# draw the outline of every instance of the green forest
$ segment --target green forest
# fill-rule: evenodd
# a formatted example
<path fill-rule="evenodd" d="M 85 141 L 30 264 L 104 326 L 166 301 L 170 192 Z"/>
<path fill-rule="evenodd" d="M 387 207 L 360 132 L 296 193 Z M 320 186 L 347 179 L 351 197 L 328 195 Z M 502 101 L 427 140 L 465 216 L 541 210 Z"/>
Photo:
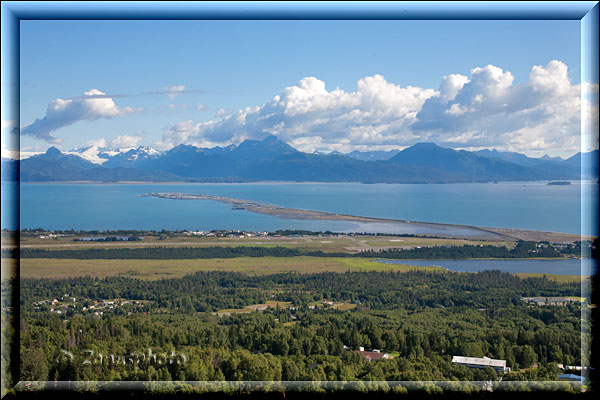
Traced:
<path fill-rule="evenodd" d="M 581 365 L 581 305 L 576 303 L 560 306 L 539 306 L 527 304 L 520 298 L 538 296 L 579 296 L 581 288 L 577 283 L 561 283 L 542 278 L 521 278 L 497 271 L 465 273 L 412 271 L 408 272 L 363 272 L 300 274 L 291 273 L 254 276 L 231 272 L 199 272 L 182 278 L 147 281 L 123 277 L 20 280 L 20 380 L 74 381 L 79 380 L 121 381 L 383 381 L 525 381 L 556 380 L 560 371 L 556 364 Z M 478 370 L 452 364 L 452 355 L 505 359 L 512 372 L 501 374 L 490 368 Z M 390 355 L 389 359 L 368 361 L 358 350 L 377 349 Z M 252 309 L 246 307 L 261 304 L 272 306 Z"/>

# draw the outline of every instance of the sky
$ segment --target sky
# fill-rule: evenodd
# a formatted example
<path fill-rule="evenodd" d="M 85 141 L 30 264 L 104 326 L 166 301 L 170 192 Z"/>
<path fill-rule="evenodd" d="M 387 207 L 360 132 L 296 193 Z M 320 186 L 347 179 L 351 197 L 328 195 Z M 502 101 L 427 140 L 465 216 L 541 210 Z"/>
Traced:
<path fill-rule="evenodd" d="M 568 157 L 581 150 L 581 110 L 597 114 L 598 85 L 580 81 L 580 21 L 47 21 L 23 20 L 20 27 L 20 141 L 22 153 L 45 151 L 51 145 L 63 150 L 93 145 L 115 149 L 145 145 L 164 151 L 182 143 L 210 147 L 237 144 L 246 139 L 261 139 L 272 134 L 302 151 L 340 152 L 401 149 L 419 142 L 433 142 L 445 147 L 473 150 L 485 148 L 520 152 L 537 158 L 544 155 Z M 16 121 L 2 121 L 3 138 L 15 129 Z M 3 139 L 3 157 L 8 150 Z"/>

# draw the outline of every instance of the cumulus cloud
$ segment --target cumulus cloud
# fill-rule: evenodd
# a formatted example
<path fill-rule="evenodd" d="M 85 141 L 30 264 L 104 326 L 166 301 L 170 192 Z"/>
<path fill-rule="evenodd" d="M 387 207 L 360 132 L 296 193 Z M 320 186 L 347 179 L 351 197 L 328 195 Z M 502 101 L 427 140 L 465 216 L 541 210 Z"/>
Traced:
<path fill-rule="evenodd" d="M 229 111 L 223 108 L 220 108 L 220 109 L 216 111 L 215 116 L 217 117 L 221 117 L 225 115 L 226 114 L 230 113 L 232 111 Z"/>
<path fill-rule="evenodd" d="M 303 151 L 324 151 L 381 150 L 403 147 L 422 141 L 430 141 L 450 147 L 475 148 L 496 148 L 500 150 L 524 152 L 535 156 L 547 153 L 565 153 L 578 151 L 581 143 L 581 111 L 586 115 L 597 114 L 597 100 L 582 104 L 581 97 L 582 84 L 571 84 L 566 64 L 555 59 L 546 65 L 533 66 L 526 83 L 516 85 L 513 73 L 493 65 L 472 68 L 469 75 L 453 74 L 443 77 L 438 90 L 409 86 L 403 86 L 389 82 L 381 75 L 368 76 L 358 81 L 355 91 L 327 90 L 325 82 L 313 77 L 302 78 L 297 85 L 285 88 L 264 104 L 233 111 L 219 109 L 212 120 L 202 122 L 184 121 L 164 129 L 161 144 L 164 149 L 183 143 L 207 147 L 237 143 L 247 139 L 260 139 L 272 134 Z M 591 119 L 588 125 L 597 126 L 597 120 Z M 592 84 L 588 90 L 584 84 L 583 89 L 595 93 Z"/>
<path fill-rule="evenodd" d="M 532 155 L 541 155 L 549 151 L 578 151 L 580 146 L 581 128 L 581 84 L 574 85 L 569 81 L 567 64 L 554 59 L 545 66 L 537 65 L 532 67 L 529 77 L 529 82 L 519 85 L 513 85 L 514 77 L 510 72 L 492 65 L 472 69 L 470 78 L 445 77 L 440 88 L 442 95 L 428 99 L 417 115 L 417 121 L 411 128 L 420 136 L 425 136 L 432 141 L 458 145 L 466 148 L 493 147 L 503 150 L 525 152 Z"/>
<path fill-rule="evenodd" d="M 413 135 L 407 127 L 427 99 L 438 94 L 436 90 L 409 86 L 405 87 L 388 82 L 380 74 L 359 79 L 356 91 L 347 93 L 339 88 L 328 92 L 324 82 L 314 77 L 303 78 L 298 85 L 285 88 L 282 92 L 263 105 L 251 107 L 236 111 L 218 110 L 213 121 L 197 123 L 186 121 L 177 124 L 164 130 L 161 144 L 166 147 L 183 143 L 202 144 L 213 144 L 238 143 L 246 139 L 260 139 L 272 134 L 277 135 L 283 140 L 297 146 L 308 148 L 311 142 L 320 143 L 322 147 L 331 149 L 338 148 L 340 144 L 353 145 L 397 145 L 399 140 L 409 140 Z"/>
<path fill-rule="evenodd" d="M 82 120 L 94 120 L 102 118 L 110 118 L 142 111 L 144 108 L 118 107 L 112 98 L 104 97 L 106 94 L 96 89 L 93 89 L 87 92 L 84 92 L 85 96 L 77 99 L 56 99 L 49 103 L 45 117 L 37 120 L 21 129 L 21 134 L 32 136 L 50 143 L 61 143 L 61 139 L 53 135 L 53 132 L 60 128 L 71 125 Z"/>
<path fill-rule="evenodd" d="M 134 135 L 122 135 L 118 137 L 111 141 L 111 147 L 116 148 L 124 148 L 137 147 L 139 143 L 143 138 L 142 136 L 143 132 L 139 131 Z"/>
<path fill-rule="evenodd" d="M 107 143 L 106 139 L 102 138 L 94 140 L 92 140 L 87 142 L 87 145 L 90 146 L 104 148 L 107 146 Z"/>

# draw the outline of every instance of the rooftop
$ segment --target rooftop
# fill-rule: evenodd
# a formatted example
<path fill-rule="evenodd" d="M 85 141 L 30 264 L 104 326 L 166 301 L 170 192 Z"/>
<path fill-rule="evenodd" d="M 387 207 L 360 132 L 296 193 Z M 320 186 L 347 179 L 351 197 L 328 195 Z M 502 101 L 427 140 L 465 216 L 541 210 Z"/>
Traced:
<path fill-rule="evenodd" d="M 368 351 L 356 351 L 368 360 L 371 361 L 371 360 L 388 359 L 394 358 L 394 357 L 387 354 L 387 353 Z"/>
<path fill-rule="evenodd" d="M 506 368 L 506 360 L 501 360 L 493 359 L 486 357 L 480 358 L 460 356 L 453 356 L 452 363 L 467 364 L 486 366 L 495 367 L 499 367 Z"/>

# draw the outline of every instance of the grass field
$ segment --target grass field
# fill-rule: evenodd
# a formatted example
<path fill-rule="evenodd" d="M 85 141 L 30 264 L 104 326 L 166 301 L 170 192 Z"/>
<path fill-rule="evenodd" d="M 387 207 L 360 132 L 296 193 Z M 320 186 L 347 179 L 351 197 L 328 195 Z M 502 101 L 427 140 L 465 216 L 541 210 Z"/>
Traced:
<path fill-rule="evenodd" d="M 291 302 L 277 301 L 271 301 L 265 303 L 249 305 L 242 308 L 235 308 L 225 309 L 219 310 L 212 314 L 221 315 L 228 315 L 234 313 L 248 313 L 258 311 L 263 311 L 268 308 L 275 308 L 278 306 L 281 308 L 287 308 L 293 305 Z"/>
<path fill-rule="evenodd" d="M 154 280 L 166 278 L 178 278 L 199 271 L 231 271 L 252 274 L 270 274 L 283 272 L 316 273 L 328 271 L 333 272 L 360 271 L 408 271 L 413 269 L 436 271 L 446 271 L 438 267 L 417 267 L 404 265 L 376 263 L 370 259 L 354 258 L 307 257 L 303 256 L 286 258 L 274 257 L 246 257 L 222 259 L 177 260 L 107 260 L 43 259 L 21 259 L 20 274 L 22 278 L 63 278 L 88 276 L 92 277 L 125 276 L 148 280 Z"/>
<path fill-rule="evenodd" d="M 247 257 L 220 259 L 175 260 L 108 260 L 46 259 L 40 258 L 22 259 L 20 266 L 20 278 L 63 278 L 88 276 L 93 277 L 124 276 L 133 277 L 145 280 L 156 280 L 166 278 L 178 278 L 199 271 L 230 271 L 262 275 L 285 272 L 312 273 L 329 272 L 364 271 L 407 271 L 412 270 L 447 271 L 439 267 L 417 267 L 399 264 L 388 264 L 372 262 L 375 259 L 332 257 L 313 257 L 302 256 L 285 258 L 277 257 Z M 537 273 L 516 273 L 515 275 L 521 278 L 544 276 L 548 279 L 560 282 L 580 282 L 582 278 L 578 275 L 564 275 Z M 17 268 L 15 260 L 3 258 L 2 263 L 2 278 L 10 277 Z"/>
<path fill-rule="evenodd" d="M 102 248 L 137 248 L 149 246 L 174 247 L 185 246 L 195 247 L 210 246 L 253 246 L 268 247 L 279 246 L 291 248 L 304 248 L 310 250 L 320 250 L 326 252 L 355 252 L 359 250 L 367 250 L 371 248 L 394 247 L 404 247 L 478 244 L 485 243 L 472 240 L 450 239 L 419 237 L 365 236 L 336 235 L 285 237 L 266 236 L 262 237 L 206 237 L 178 235 L 161 241 L 157 237 L 147 236 L 143 241 L 127 242 L 73 242 L 73 236 L 44 239 L 37 237 L 21 237 L 20 246 L 24 248 L 69 249 Z M 502 245 L 513 247 L 515 243 L 503 241 L 486 241 L 485 244 Z"/>

